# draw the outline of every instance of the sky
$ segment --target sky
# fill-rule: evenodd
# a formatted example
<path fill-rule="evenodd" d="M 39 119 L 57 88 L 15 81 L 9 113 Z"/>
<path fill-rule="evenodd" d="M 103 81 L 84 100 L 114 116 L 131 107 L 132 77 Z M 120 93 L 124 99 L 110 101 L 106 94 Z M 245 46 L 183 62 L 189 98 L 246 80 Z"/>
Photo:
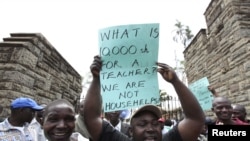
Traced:
<path fill-rule="evenodd" d="M 166 63 L 173 67 L 175 66 L 175 51 L 179 59 L 183 58 L 182 52 L 184 49 L 183 45 L 178 44 L 173 41 L 176 20 L 180 20 L 182 24 L 189 26 L 193 34 L 196 35 L 201 28 L 206 28 L 204 13 L 211 0 L 135 0 L 0 0 L 0 16 L 1 20 L 0 25 L 0 42 L 2 42 L 2 38 L 10 37 L 10 33 L 41 33 L 55 48 L 71 65 L 81 76 L 85 76 L 89 71 L 89 67 L 93 60 L 93 56 L 98 54 L 98 30 L 104 28 L 112 26 L 132 24 L 155 23 L 160 23 L 159 54 L 158 61 L 161 62 Z M 169 89 L 165 82 L 163 83 L 159 83 L 160 89 Z"/>

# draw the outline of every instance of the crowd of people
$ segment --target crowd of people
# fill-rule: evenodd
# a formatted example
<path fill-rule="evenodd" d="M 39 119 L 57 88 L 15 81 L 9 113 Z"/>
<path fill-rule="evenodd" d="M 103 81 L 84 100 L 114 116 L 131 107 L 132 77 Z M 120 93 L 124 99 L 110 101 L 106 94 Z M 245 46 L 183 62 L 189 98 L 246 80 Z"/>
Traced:
<path fill-rule="evenodd" d="M 102 98 L 100 90 L 100 72 L 102 68 L 102 61 L 100 56 L 95 56 L 90 68 L 93 78 L 86 95 L 85 100 L 81 101 L 79 111 L 75 111 L 74 106 L 68 101 L 64 99 L 58 99 L 46 104 L 41 103 L 39 104 L 33 99 L 26 97 L 20 97 L 13 100 L 10 106 L 11 114 L 0 122 L 0 140 L 3 141 L 83 141 L 87 140 L 96 141 L 140 141 L 144 140 L 165 141 L 207 141 L 207 129 L 209 125 L 249 125 L 249 120 L 246 119 L 247 112 L 244 106 L 237 104 L 232 104 L 229 99 L 218 95 L 213 87 L 209 86 L 208 89 L 213 93 L 214 97 L 211 110 L 214 112 L 215 118 L 209 117 L 205 117 L 205 114 L 194 95 L 182 81 L 177 76 L 173 68 L 166 64 L 158 62 L 155 64 L 159 67 L 157 70 L 164 80 L 172 85 L 175 90 L 180 102 L 184 115 L 183 119 L 174 124 L 172 123 L 170 119 L 162 120 L 162 114 L 160 109 L 155 105 L 148 104 L 138 108 L 130 117 L 129 123 L 125 123 L 124 119 L 120 119 L 121 111 L 106 112 L 104 117 L 102 117 Z M 4 107 L 0 106 L 0 115 Z M 189 130 L 191 126 L 193 130 Z"/>

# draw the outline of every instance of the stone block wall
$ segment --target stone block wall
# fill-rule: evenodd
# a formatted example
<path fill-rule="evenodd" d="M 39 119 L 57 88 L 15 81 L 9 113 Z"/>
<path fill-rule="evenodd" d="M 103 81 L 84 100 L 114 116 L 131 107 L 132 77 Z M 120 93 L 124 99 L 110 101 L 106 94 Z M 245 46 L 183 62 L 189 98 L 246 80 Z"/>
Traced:
<path fill-rule="evenodd" d="M 21 96 L 33 98 L 35 100 L 40 104 L 47 104 L 52 101 L 56 99 L 66 99 L 70 101 L 75 106 L 79 103 L 80 95 L 82 91 L 81 76 L 72 67 L 60 54 L 48 41 L 42 34 L 38 33 L 12 33 L 11 37 L 3 38 L 3 42 L 0 42 L 0 104 L 4 106 L 4 110 L 1 116 L 5 117 L 9 115 L 10 112 L 9 107 L 12 100 L 16 98 Z"/>
<path fill-rule="evenodd" d="M 203 77 L 207 77 L 211 85 L 214 86 L 219 95 L 228 97 L 233 103 L 238 103 L 246 106 L 248 113 L 248 117 L 250 117 L 250 0 L 211 0 L 211 1 L 204 13 L 207 25 L 207 29 L 202 29 L 195 37 L 188 47 L 184 50 L 184 57 L 186 62 L 185 67 L 189 84 Z M 207 111 L 207 115 L 212 115 L 212 111 Z"/>

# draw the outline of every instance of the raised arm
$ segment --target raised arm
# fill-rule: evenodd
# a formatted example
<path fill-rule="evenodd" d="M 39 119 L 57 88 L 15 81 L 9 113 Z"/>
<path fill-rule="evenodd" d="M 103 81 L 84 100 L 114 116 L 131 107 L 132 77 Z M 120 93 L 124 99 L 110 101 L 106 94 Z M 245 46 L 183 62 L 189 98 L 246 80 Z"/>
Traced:
<path fill-rule="evenodd" d="M 91 72 L 93 77 L 93 79 L 88 90 L 83 104 L 84 106 L 83 110 L 79 112 L 81 116 L 78 117 L 80 118 L 84 117 L 84 121 L 88 131 L 90 135 L 90 137 L 93 141 L 97 141 L 100 137 L 100 136 L 102 129 L 102 120 L 101 116 L 102 104 L 102 98 L 100 94 L 100 78 L 99 76 L 102 65 L 101 60 L 99 56 L 95 56 L 92 64 L 90 67 Z"/>
<path fill-rule="evenodd" d="M 205 116 L 202 109 L 199 104 L 197 100 L 190 90 L 188 89 L 186 85 L 181 82 L 173 69 L 169 66 L 165 64 L 161 63 L 157 63 L 158 67 L 159 65 L 158 71 L 162 76 L 164 80 L 168 81 L 172 84 L 178 96 L 185 115 L 185 117 L 178 125 L 178 129 L 183 141 L 196 141 L 202 129 L 205 122 Z"/>

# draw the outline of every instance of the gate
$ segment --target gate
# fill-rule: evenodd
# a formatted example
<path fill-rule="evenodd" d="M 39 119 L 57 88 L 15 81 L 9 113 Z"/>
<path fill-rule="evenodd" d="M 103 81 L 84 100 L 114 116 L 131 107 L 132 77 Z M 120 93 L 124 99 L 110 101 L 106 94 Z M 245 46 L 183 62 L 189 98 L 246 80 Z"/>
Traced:
<path fill-rule="evenodd" d="M 178 98 L 178 97 L 168 95 L 166 94 L 168 93 L 160 91 L 160 99 L 161 103 L 160 105 L 162 112 L 163 115 L 161 116 L 165 119 L 173 119 L 177 121 L 178 121 L 183 118 L 183 114 L 179 99 Z"/>

